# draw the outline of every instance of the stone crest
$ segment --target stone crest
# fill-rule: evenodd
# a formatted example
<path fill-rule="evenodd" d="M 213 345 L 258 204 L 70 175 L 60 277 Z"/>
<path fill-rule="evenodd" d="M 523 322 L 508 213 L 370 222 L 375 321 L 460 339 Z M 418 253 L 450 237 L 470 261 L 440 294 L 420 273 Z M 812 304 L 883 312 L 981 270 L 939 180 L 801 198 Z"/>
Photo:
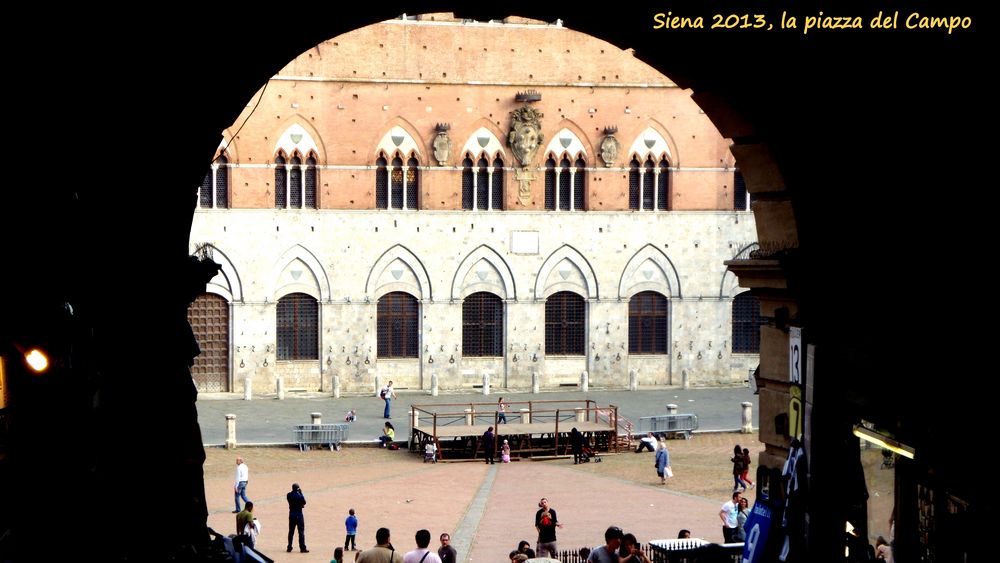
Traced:
<path fill-rule="evenodd" d="M 444 166 L 449 159 L 452 146 L 452 143 L 448 132 L 450 125 L 446 123 L 438 123 L 436 127 L 436 135 L 432 143 L 434 156 L 437 161 L 439 166 Z"/>
<path fill-rule="evenodd" d="M 620 143 L 614 135 L 617 131 L 617 127 L 613 126 L 609 126 L 604 129 L 605 136 L 602 141 L 600 147 L 600 153 L 606 167 L 612 167 L 617 158 L 620 147 Z"/>
<path fill-rule="evenodd" d="M 527 106 L 516 109 L 512 113 L 512 121 L 508 139 L 509 145 L 522 167 L 526 167 L 530 164 L 543 140 L 543 136 L 540 130 L 540 119 L 544 116 L 542 112 Z"/>

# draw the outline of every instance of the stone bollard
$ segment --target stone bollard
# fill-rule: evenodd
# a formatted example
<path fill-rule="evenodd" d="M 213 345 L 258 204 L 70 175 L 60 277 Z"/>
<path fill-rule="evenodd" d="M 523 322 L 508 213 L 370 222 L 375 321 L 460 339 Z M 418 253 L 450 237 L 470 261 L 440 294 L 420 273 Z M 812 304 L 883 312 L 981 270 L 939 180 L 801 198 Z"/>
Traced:
<path fill-rule="evenodd" d="M 586 417 L 587 413 L 585 408 L 578 407 L 575 408 L 576 416 L 576 420 L 578 423 L 582 423 L 586 421 Z"/>
<path fill-rule="evenodd" d="M 474 422 L 474 418 L 473 409 L 469 408 L 471 409 L 464 409 L 466 421 L 466 425 L 472 426 Z"/>
<path fill-rule="evenodd" d="M 483 389 L 483 395 L 490 395 L 490 375 L 491 375 L 489 371 L 484 371 L 482 375 Z"/>
<path fill-rule="evenodd" d="M 666 410 L 668 415 L 676 415 L 677 413 L 678 405 L 674 404 L 667 404 L 666 406 Z"/>
<path fill-rule="evenodd" d="M 381 383 L 381 376 L 375 373 L 374 378 L 374 396 L 379 397 L 382 386 Z M 371 372 L 372 370 L 368 370 Z"/>
<path fill-rule="evenodd" d="M 682 373 L 682 386 L 684 390 L 690 389 L 690 381 L 689 374 L 686 369 Z"/>
<path fill-rule="evenodd" d="M 339 375 L 333 375 L 333 397 L 339 399 L 341 395 L 341 384 Z"/>
<path fill-rule="evenodd" d="M 410 411 L 411 417 L 411 428 L 419 428 L 419 412 L 417 409 L 413 409 Z"/>
<path fill-rule="evenodd" d="M 252 398 L 252 377 L 248 374 L 244 379 L 244 394 L 243 399 L 246 401 L 250 401 Z"/>
<path fill-rule="evenodd" d="M 320 425 L 321 424 L 321 420 L 322 414 L 319 412 L 314 412 L 309 414 L 311 414 L 312 422 L 312 424 L 316 425 Z"/>
<path fill-rule="evenodd" d="M 532 371 L 532 393 L 535 394 L 539 393 L 540 387 L 540 377 L 538 371 Z"/>
<path fill-rule="evenodd" d="M 236 414 L 226 414 L 226 434 L 227 436 L 225 444 L 226 449 L 234 449 L 237 447 L 236 438 Z"/>
<path fill-rule="evenodd" d="M 638 391 L 638 370 L 634 368 L 629 370 L 629 391 Z"/>
<path fill-rule="evenodd" d="M 283 378 L 281 375 L 276 378 L 276 382 L 277 400 L 284 400 L 285 396 Z"/>
<path fill-rule="evenodd" d="M 439 390 L 439 385 L 438 376 L 436 372 L 432 372 L 431 377 L 431 396 L 438 396 Z"/>
<path fill-rule="evenodd" d="M 531 414 L 530 409 L 526 408 L 520 408 L 521 418 L 521 422 L 527 424 L 531 424 Z"/>
<path fill-rule="evenodd" d="M 581 372 L 580 383 L 580 387 L 583 392 L 589 392 L 589 372 L 585 370 Z"/>
<path fill-rule="evenodd" d="M 742 425 L 741 432 L 745 434 L 749 434 L 753 433 L 752 418 L 752 402 L 741 402 L 742 410 Z"/>

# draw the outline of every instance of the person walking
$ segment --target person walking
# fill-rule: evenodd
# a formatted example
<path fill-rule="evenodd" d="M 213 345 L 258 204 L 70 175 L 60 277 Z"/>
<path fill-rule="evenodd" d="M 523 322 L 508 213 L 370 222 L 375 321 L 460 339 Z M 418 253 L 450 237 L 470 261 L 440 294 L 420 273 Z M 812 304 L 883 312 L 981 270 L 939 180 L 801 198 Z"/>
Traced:
<path fill-rule="evenodd" d="M 393 382 L 390 380 L 386 386 L 380 391 L 380 396 L 384 401 L 384 419 L 391 419 L 391 403 L 392 399 L 397 398 L 393 388 Z"/>
<path fill-rule="evenodd" d="M 542 498 L 539 503 L 539 509 L 536 513 L 535 520 L 535 526 L 538 533 L 538 537 L 536 545 L 536 555 L 543 558 L 547 552 L 551 558 L 558 559 L 557 547 L 556 528 L 561 528 L 562 524 L 558 522 L 557 514 L 554 508 L 550 508 L 547 498 Z"/>
<path fill-rule="evenodd" d="M 734 455 L 730 460 L 733 464 L 734 492 L 744 492 L 747 488 L 746 483 L 743 482 L 741 477 L 744 470 L 744 455 L 741 447 L 737 444 L 734 448 Z"/>
<path fill-rule="evenodd" d="M 657 474 L 661 479 L 661 484 L 666 484 L 667 470 L 670 464 L 669 457 L 669 452 L 667 449 L 665 440 L 661 438 L 658 443 L 657 449 L 655 455 L 655 465 Z"/>
<path fill-rule="evenodd" d="M 300 553 L 308 553 L 304 537 L 304 518 L 303 509 L 306 504 L 306 501 L 300 487 L 297 483 L 293 483 L 291 491 L 285 496 L 289 506 L 289 521 L 286 552 L 291 552 L 294 533 L 296 528 L 298 529 L 298 542 Z"/>
<path fill-rule="evenodd" d="M 349 508 L 349 514 L 345 521 L 346 535 L 345 537 L 344 550 L 347 551 L 349 546 L 351 551 L 357 551 L 356 546 L 356 538 L 358 522 L 354 508 Z"/>
<path fill-rule="evenodd" d="M 743 448 L 742 450 L 744 462 L 743 470 L 741 476 L 742 481 L 749 484 L 749 488 L 753 490 L 754 486 L 753 481 L 749 479 L 749 474 L 751 462 L 751 458 L 750 453 L 748 448 Z"/>
<path fill-rule="evenodd" d="M 234 485 L 234 496 L 235 508 L 233 512 L 237 514 L 241 512 L 240 503 L 241 497 L 245 504 L 250 502 L 246 495 L 246 489 L 248 482 L 249 471 L 247 466 L 241 456 L 237 456 L 236 461 L 236 473 Z"/>
<path fill-rule="evenodd" d="M 486 432 L 482 435 L 482 444 L 484 451 L 485 463 L 490 464 L 494 464 L 495 446 L 495 435 L 493 426 L 490 426 Z"/>
<path fill-rule="evenodd" d="M 497 411 L 498 424 L 507 424 L 506 414 L 507 408 L 510 406 L 504 402 L 502 397 L 498 398 Z"/>

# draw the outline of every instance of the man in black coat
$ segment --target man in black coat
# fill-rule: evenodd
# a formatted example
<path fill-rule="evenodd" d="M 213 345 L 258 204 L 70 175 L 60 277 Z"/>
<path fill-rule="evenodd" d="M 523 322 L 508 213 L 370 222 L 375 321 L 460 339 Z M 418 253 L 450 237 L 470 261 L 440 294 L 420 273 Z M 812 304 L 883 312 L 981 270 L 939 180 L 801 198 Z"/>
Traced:
<path fill-rule="evenodd" d="M 305 553 L 309 552 L 306 546 L 304 538 L 304 522 L 303 507 L 307 504 L 300 487 L 297 483 L 292 483 L 292 489 L 286 496 L 289 507 L 289 515 L 288 538 L 286 551 L 291 552 L 294 533 L 297 526 L 299 535 L 298 541 L 300 552 Z"/>

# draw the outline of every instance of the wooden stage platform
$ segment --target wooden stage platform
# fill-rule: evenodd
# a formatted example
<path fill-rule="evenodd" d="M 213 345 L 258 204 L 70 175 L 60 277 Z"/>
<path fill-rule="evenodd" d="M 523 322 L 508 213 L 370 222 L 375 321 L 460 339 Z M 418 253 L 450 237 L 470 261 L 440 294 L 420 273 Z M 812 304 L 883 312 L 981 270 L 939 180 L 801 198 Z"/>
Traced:
<path fill-rule="evenodd" d="M 512 459 L 571 455 L 570 432 L 574 427 L 584 435 L 585 447 L 591 454 L 615 452 L 631 447 L 632 423 L 618 416 L 617 407 L 613 405 L 599 407 L 591 400 L 572 401 L 536 401 L 507 403 L 507 424 L 498 424 L 497 403 L 475 403 L 420 405 L 411 405 L 411 425 L 410 450 L 421 454 L 428 439 L 437 445 L 440 460 L 482 459 L 484 453 L 480 442 L 484 433 L 493 425 L 496 436 L 495 444 L 497 460 L 504 439 L 508 439 Z"/>

